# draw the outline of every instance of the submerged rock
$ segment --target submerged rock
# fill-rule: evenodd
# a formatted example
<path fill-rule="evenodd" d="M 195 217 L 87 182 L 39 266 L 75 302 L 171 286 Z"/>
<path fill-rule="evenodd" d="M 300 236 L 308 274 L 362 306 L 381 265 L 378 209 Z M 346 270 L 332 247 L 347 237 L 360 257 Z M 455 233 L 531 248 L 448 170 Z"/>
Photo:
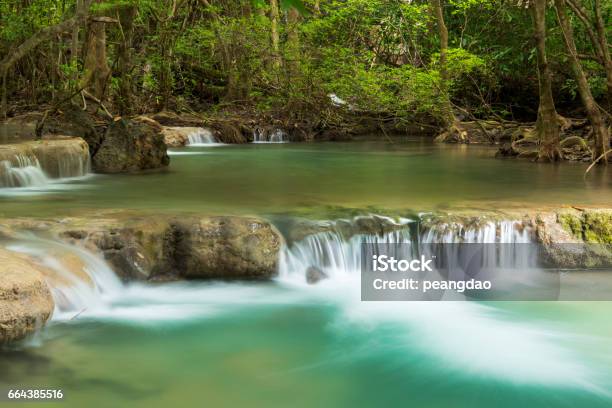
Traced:
<path fill-rule="evenodd" d="M 95 172 L 106 173 L 134 172 L 142 170 L 162 168 L 168 165 L 170 161 L 167 152 L 167 148 L 162 135 L 156 128 L 145 123 L 120 119 L 111 124 L 106 132 L 99 148 L 93 156 L 93 164 Z"/>
<path fill-rule="evenodd" d="M 22 339 L 44 325 L 53 312 L 54 302 L 50 291 L 45 281 L 41 267 L 30 261 L 24 256 L 0 249 L 0 344 Z"/>
<path fill-rule="evenodd" d="M 306 280 L 308 284 L 315 284 L 323 280 L 328 278 L 328 275 L 320 269 L 314 266 L 310 266 L 306 271 Z"/>

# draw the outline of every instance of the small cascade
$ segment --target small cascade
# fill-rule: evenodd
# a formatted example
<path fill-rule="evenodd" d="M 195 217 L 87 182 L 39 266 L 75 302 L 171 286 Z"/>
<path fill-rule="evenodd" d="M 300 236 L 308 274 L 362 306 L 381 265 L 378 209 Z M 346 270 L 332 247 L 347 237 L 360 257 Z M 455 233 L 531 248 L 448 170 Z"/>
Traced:
<path fill-rule="evenodd" d="M 285 132 L 280 129 L 276 129 L 270 132 L 265 131 L 260 129 L 256 129 L 253 133 L 253 143 L 287 143 Z"/>
<path fill-rule="evenodd" d="M 331 278 L 349 279 L 360 273 L 362 244 L 366 245 L 370 250 L 374 251 L 379 247 L 389 244 L 412 244 L 412 238 L 410 229 L 406 228 L 378 235 L 357 234 L 347 240 L 341 232 L 337 231 L 323 232 L 308 236 L 290 247 L 284 249 L 281 253 L 279 264 L 279 274 L 282 279 L 296 279 L 301 282 L 309 268 L 316 268 Z"/>
<path fill-rule="evenodd" d="M 0 145 L 0 188 L 39 188 L 47 186 L 56 180 L 69 179 L 83 177 L 89 174 L 91 166 L 88 145 L 81 139 L 60 139 L 54 140 L 37 141 L 11 145 Z"/>
<path fill-rule="evenodd" d="M 476 226 L 467 227 L 460 224 L 448 224 L 438 225 L 416 234 L 418 222 L 407 223 L 401 228 L 388 232 L 373 234 L 358 234 L 347 238 L 340 229 L 312 234 L 283 249 L 279 264 L 280 278 L 304 282 L 304 277 L 309 268 L 316 268 L 330 278 L 358 278 L 360 273 L 362 252 L 362 245 L 366 245 L 365 253 L 378 253 L 383 247 L 386 254 L 390 250 L 399 252 L 394 254 L 396 258 L 412 256 L 419 251 L 427 251 L 438 250 L 437 246 L 441 244 L 487 243 L 510 244 L 505 251 L 496 250 L 494 246 L 487 248 L 483 261 L 484 265 L 501 265 L 509 268 L 526 265 L 533 265 L 536 261 L 531 257 L 523 257 L 528 246 L 517 245 L 532 242 L 532 230 L 515 221 L 502 221 L 498 222 L 489 222 Z M 455 253 L 446 253 L 445 256 L 453 261 L 462 259 L 459 246 L 451 246 Z M 394 247 L 387 244 L 405 244 Z"/>
<path fill-rule="evenodd" d="M 518 243 L 528 243 L 533 241 L 533 232 L 531 228 L 525 226 L 519 222 L 508 220 L 503 220 L 497 222 L 489 221 L 479 225 L 471 225 L 467 226 L 457 223 L 438 224 L 428 229 L 422 236 L 421 242 L 426 243 L 501 243 L 507 244 Z"/>
<path fill-rule="evenodd" d="M 187 139 L 187 146 L 205 146 L 209 145 L 218 144 L 218 142 L 212 133 L 209 129 L 201 128 L 197 128 L 196 130 L 188 134 Z"/>
<path fill-rule="evenodd" d="M 5 187 L 11 188 L 22 187 L 43 187 L 47 185 L 49 181 L 38 160 L 35 156 L 31 155 L 18 154 L 11 160 L 6 160 L 0 161 L 0 188 Z"/>
<path fill-rule="evenodd" d="M 99 257 L 81 248 L 58 241 L 27 235 L 22 237 L 18 241 L 7 246 L 8 250 L 28 255 L 47 268 L 50 274 L 46 277 L 52 290 L 56 306 L 54 317 L 58 318 L 69 317 L 82 312 L 102 309 L 107 307 L 109 299 L 115 297 L 123 291 L 123 285 L 108 265 Z"/>

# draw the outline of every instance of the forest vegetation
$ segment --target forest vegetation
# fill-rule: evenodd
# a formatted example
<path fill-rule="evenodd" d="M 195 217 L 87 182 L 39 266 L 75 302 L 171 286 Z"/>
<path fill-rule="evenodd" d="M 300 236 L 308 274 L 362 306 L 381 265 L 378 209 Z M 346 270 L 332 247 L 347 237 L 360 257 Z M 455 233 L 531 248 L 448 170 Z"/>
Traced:
<path fill-rule="evenodd" d="M 383 138 L 390 132 L 425 132 L 437 136 L 437 141 L 506 143 L 505 153 L 549 161 L 576 159 L 607 164 L 612 105 L 612 62 L 609 38 L 612 30 L 612 2 L 603 0 L 92 0 L 12 0 L 0 2 L 0 115 L 6 118 L 37 110 L 53 116 L 73 105 L 110 119 L 162 111 L 196 113 L 212 120 L 229 120 L 239 123 L 281 123 L 307 140 L 376 130 Z"/>

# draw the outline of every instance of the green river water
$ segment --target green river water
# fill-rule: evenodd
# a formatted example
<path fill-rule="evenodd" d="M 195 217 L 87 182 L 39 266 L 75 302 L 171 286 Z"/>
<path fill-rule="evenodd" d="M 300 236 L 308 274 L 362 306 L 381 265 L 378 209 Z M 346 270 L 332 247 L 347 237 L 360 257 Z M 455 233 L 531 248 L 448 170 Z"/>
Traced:
<path fill-rule="evenodd" d="M 609 169 L 596 168 L 584 177 L 587 164 L 551 165 L 493 158 L 496 149 L 472 146 L 435 145 L 425 140 L 414 139 L 401 143 L 390 144 L 374 143 L 258 144 L 190 148 L 171 151 L 171 166 L 165 171 L 136 175 L 94 176 L 65 185 L 57 184 L 45 190 L 9 191 L 0 194 L 0 212 L 3 216 L 60 214 L 65 215 L 80 209 L 120 209 L 184 211 L 195 211 L 201 213 L 244 213 L 259 214 L 300 212 L 308 209 L 340 206 L 363 208 L 368 206 L 425 211 L 463 207 L 468 208 L 517 208 L 552 205 L 557 207 L 570 204 L 609 205 L 612 201 L 612 182 Z"/>
<path fill-rule="evenodd" d="M 612 302 L 360 302 L 357 280 L 343 277 L 317 286 L 302 285 L 287 275 L 268 283 L 204 283 L 132 284 L 104 297 L 104 306 L 80 316 L 58 316 L 33 338 L 0 352 L 0 388 L 28 388 L 63 389 L 65 400 L 43 406 L 96 407 L 190 407 L 194 406 L 313 407 L 361 407 L 384 406 L 481 408 L 487 407 L 612 407 Z M 105 209 L 131 209 L 141 211 L 184 211 L 214 214 L 306 214 L 324 217 L 339 207 L 425 211 L 456 208 L 497 209 L 577 205 L 611 206 L 612 200 L 612 170 L 597 168 L 584 178 L 585 165 L 552 165 L 494 159 L 492 149 L 461 146 L 437 146 L 417 139 L 401 143 L 283 144 L 189 148 L 175 150 L 169 170 L 142 175 L 96 176 L 52 186 L 44 190 L 6 190 L 0 194 L 0 211 L 3 216 L 61 216 Z"/>

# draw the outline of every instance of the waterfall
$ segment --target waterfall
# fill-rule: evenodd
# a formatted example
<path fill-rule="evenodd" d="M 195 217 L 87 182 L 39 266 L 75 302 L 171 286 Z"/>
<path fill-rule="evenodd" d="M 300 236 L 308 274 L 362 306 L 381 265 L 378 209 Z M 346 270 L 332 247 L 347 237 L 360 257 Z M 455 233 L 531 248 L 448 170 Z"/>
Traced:
<path fill-rule="evenodd" d="M 19 237 L 18 241 L 5 246 L 9 250 L 29 255 L 49 271 L 46 277 L 53 294 L 56 306 L 54 314 L 55 318 L 68 318 L 87 310 L 97 310 L 107 307 L 109 298 L 115 297 L 123 291 L 123 285 L 105 261 L 96 255 L 81 248 L 55 240 L 41 238 L 31 235 Z"/>
<path fill-rule="evenodd" d="M 218 144 L 217 140 L 209 129 L 202 128 L 198 128 L 187 135 L 188 140 L 187 145 L 190 146 L 203 146 L 215 144 Z"/>
<path fill-rule="evenodd" d="M 284 311 L 293 305 L 324 307 L 335 312 L 326 329 L 344 339 L 355 333 L 363 333 L 364 338 L 373 340 L 362 349 L 366 359 L 376 353 L 387 353 L 392 350 L 397 361 L 401 361 L 403 349 L 407 356 L 429 355 L 450 370 L 520 383 L 582 388 L 600 393 L 593 373 L 562 342 L 572 335 L 557 331 L 544 322 L 530 323 L 512 316 L 510 312 L 474 302 L 362 302 L 359 296 L 360 247 L 364 242 L 369 248 L 396 243 L 415 245 L 427 239 L 441 239 L 453 241 L 489 239 L 498 242 L 517 243 L 527 236 L 520 224 L 503 221 L 470 228 L 445 225 L 417 234 L 418 221 L 396 224 L 394 230 L 380 233 L 360 233 L 334 228 L 308 235 L 281 251 L 280 275 L 276 285 L 190 281 L 159 284 L 133 283 L 122 284 L 105 261 L 95 253 L 56 240 L 27 235 L 17 237 L 7 245 L 7 249 L 27 254 L 49 270 L 46 276 L 57 306 L 52 320 L 67 321 L 89 319 L 126 322 L 131 325 L 164 322 L 164 329 L 182 320 L 201 319 L 241 310 L 250 315 L 254 307 L 264 306 Z M 313 265 L 329 274 L 328 284 L 310 286 L 304 291 L 304 270 Z"/>
<path fill-rule="evenodd" d="M 342 337 L 349 333 L 360 332 L 372 339 L 371 347 L 364 348 L 364 353 L 376 353 L 378 349 L 394 351 L 401 359 L 401 350 L 430 356 L 449 369 L 474 375 L 520 383 L 583 388 L 595 392 L 603 391 L 596 383 L 596 376 L 574 354 L 559 343 L 573 336 L 545 323 L 530 323 L 495 305 L 476 302 L 363 302 L 361 296 L 361 245 L 371 249 L 391 243 L 402 243 L 403 248 L 424 244 L 465 243 L 501 243 L 519 246 L 525 242 L 532 242 L 531 231 L 520 223 L 511 221 L 490 222 L 475 226 L 463 226 L 459 224 L 439 225 L 422 230 L 416 221 L 398 230 L 376 234 L 364 233 L 348 237 L 336 229 L 312 234 L 284 248 L 279 261 L 279 283 L 310 294 L 315 305 L 335 305 L 338 309 L 338 316 L 328 327 Z M 313 266 L 326 274 L 327 278 L 315 285 L 308 285 L 304 275 Z"/>
<path fill-rule="evenodd" d="M 428 250 L 439 250 L 445 244 L 478 243 L 523 244 L 532 242 L 533 233 L 530 229 L 515 221 L 501 221 L 497 222 L 487 222 L 478 226 L 464 226 L 460 224 L 444 224 L 433 226 L 420 233 L 415 232 L 418 228 L 418 222 L 407 223 L 399 229 L 379 234 L 368 234 L 362 233 L 346 238 L 344 233 L 338 229 L 312 234 L 284 248 L 280 254 L 279 273 L 281 279 L 296 282 L 305 282 L 305 275 L 309 268 L 315 268 L 331 279 L 358 279 L 361 267 L 362 245 L 366 246 L 367 253 L 379 253 L 382 249 L 403 252 L 412 251 L 422 246 L 427 246 Z M 527 246 L 508 245 L 508 250 L 495 252 L 495 248 L 487 252 L 483 261 L 488 265 L 492 262 L 512 269 L 519 266 L 530 266 L 535 263 L 534 259 L 521 257 L 525 252 L 519 249 Z M 407 257 L 411 254 L 397 253 L 395 258 Z M 461 254 L 457 253 L 445 256 L 459 259 Z M 388 244 L 404 244 L 394 246 Z M 457 246 L 452 249 L 458 251 Z"/>
<path fill-rule="evenodd" d="M 47 140 L 39 142 L 29 142 L 20 144 L 0 146 L 0 188 L 15 188 L 24 187 L 37 188 L 46 187 L 56 180 L 62 180 L 86 176 L 90 171 L 91 166 L 88 145 L 81 139 L 60 139 L 56 140 Z"/>
<path fill-rule="evenodd" d="M 43 171 L 37 157 L 20 154 L 16 154 L 13 161 L 6 160 L 0 161 L 0 187 L 7 187 L 11 188 L 18 187 L 45 187 L 48 183 L 48 179 Z"/>
<path fill-rule="evenodd" d="M 529 228 L 524 226 L 519 222 L 508 220 L 503 220 L 497 222 L 489 221 L 477 226 L 465 226 L 459 223 L 449 223 L 439 224 L 427 229 L 427 231 L 423 234 L 421 242 L 430 243 L 503 243 L 507 244 L 532 242 L 533 238 L 533 231 Z"/>
<path fill-rule="evenodd" d="M 270 132 L 266 132 L 260 129 L 253 130 L 253 143 L 284 143 L 287 141 L 285 132 L 280 129 L 276 129 Z"/>

